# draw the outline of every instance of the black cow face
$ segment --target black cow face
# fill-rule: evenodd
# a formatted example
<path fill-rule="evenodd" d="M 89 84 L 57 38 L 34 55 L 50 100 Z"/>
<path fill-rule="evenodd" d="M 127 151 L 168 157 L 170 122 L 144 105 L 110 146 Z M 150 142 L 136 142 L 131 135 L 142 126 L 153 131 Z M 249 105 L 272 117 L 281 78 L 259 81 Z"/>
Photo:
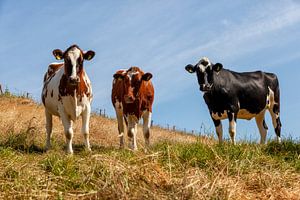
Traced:
<path fill-rule="evenodd" d="M 208 59 L 208 58 L 204 57 L 206 58 L 202 58 L 196 65 L 192 65 L 190 64 L 185 67 L 186 71 L 190 72 L 188 73 L 192 73 L 196 72 L 199 86 L 200 86 L 200 90 L 204 92 L 210 91 L 213 85 L 213 80 L 214 72 L 219 72 L 223 67 L 221 63 L 212 64 Z"/>

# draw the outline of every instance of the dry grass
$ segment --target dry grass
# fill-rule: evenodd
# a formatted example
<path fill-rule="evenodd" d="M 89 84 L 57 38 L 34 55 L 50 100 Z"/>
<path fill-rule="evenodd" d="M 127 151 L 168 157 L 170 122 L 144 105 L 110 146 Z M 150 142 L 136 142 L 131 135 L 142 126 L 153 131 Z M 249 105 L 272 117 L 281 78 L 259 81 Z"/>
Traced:
<path fill-rule="evenodd" d="M 142 132 L 139 127 L 138 144 L 140 151 L 118 150 L 117 124 L 114 120 L 92 115 L 90 127 L 91 135 L 92 153 L 85 152 L 82 143 L 83 139 L 80 133 L 80 122 L 76 124 L 74 140 L 75 152 L 73 156 L 66 155 L 64 151 L 64 137 L 59 119 L 55 117 L 53 139 L 53 149 L 48 152 L 43 151 L 45 139 L 43 107 L 28 99 L 2 96 L 0 102 L 0 199 L 159 199 L 300 199 L 300 144 L 292 141 L 287 141 L 280 145 L 273 143 L 263 146 L 242 143 L 235 146 L 226 144 L 219 146 L 213 139 L 206 137 L 199 137 L 164 130 L 157 127 L 152 128 L 152 146 L 148 153 L 144 153 Z"/>

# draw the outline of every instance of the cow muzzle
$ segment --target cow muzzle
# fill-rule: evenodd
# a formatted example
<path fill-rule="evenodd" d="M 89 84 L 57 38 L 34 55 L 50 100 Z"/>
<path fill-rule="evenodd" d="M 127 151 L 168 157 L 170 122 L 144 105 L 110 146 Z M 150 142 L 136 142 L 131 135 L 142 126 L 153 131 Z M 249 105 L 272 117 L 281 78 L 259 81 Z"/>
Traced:
<path fill-rule="evenodd" d="M 124 97 L 125 103 L 129 103 L 127 104 L 132 103 L 136 100 L 135 99 L 133 96 L 129 95 L 125 95 Z"/>
<path fill-rule="evenodd" d="M 68 82 L 70 85 L 78 85 L 80 83 L 80 79 L 77 75 L 76 77 L 69 77 Z"/>
<path fill-rule="evenodd" d="M 210 91 L 213 85 L 214 84 L 201 84 L 200 86 L 200 90 L 203 92 L 205 92 Z"/>

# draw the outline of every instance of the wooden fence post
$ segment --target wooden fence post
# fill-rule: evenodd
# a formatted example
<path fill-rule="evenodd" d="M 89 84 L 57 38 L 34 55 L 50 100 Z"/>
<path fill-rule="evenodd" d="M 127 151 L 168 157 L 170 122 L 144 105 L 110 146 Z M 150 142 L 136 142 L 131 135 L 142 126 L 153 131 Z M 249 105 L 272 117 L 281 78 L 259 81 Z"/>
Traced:
<path fill-rule="evenodd" d="M 0 83 L 0 95 L 2 95 L 3 94 L 2 85 Z"/>

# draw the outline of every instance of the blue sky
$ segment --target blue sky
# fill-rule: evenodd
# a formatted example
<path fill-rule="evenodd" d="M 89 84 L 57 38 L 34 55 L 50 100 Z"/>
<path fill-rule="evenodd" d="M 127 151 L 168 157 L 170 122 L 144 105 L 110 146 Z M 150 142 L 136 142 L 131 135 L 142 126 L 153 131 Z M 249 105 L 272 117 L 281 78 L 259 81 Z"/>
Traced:
<path fill-rule="evenodd" d="M 156 93 L 153 116 L 154 123 L 164 126 L 173 125 L 183 129 L 200 131 L 214 131 L 213 124 L 209 116 L 208 111 L 198 87 L 195 75 L 188 74 L 184 69 L 186 64 L 195 63 L 203 56 L 207 56 L 214 62 L 221 62 L 225 68 L 237 71 L 247 71 L 262 70 L 276 73 L 279 77 L 281 92 L 281 117 L 283 125 L 282 134 L 286 137 L 300 138 L 300 124 L 298 120 L 298 114 L 300 110 L 300 99 L 298 78 L 300 71 L 299 65 L 300 55 L 300 2 L 291 0 L 251 0 L 246 1 L 222 0 L 205 1 L 197 0 L 164 0 L 160 1 L 146 0 L 141 1 L 135 0 L 106 1 L 86 0 L 61 1 L 19 0 L 0 0 L 0 83 L 14 92 L 20 93 L 25 91 L 31 93 L 34 98 L 39 100 L 42 87 L 42 79 L 49 63 L 56 61 L 51 53 L 53 49 L 59 48 L 63 50 L 73 44 L 77 44 L 84 50 L 93 50 L 97 53 L 93 60 L 85 62 L 85 68 L 92 82 L 94 94 L 93 109 L 104 107 L 109 115 L 115 116 L 110 100 L 112 76 L 115 71 L 120 68 L 127 68 L 133 65 L 141 67 L 145 71 L 152 73 Z M 239 120 L 237 127 L 237 137 L 241 139 L 249 138 L 256 139 L 260 136 L 254 121 Z M 268 113 L 266 113 L 269 129 L 268 136 L 274 139 L 275 135 Z M 228 138 L 228 122 L 223 120 L 224 136 Z"/>

